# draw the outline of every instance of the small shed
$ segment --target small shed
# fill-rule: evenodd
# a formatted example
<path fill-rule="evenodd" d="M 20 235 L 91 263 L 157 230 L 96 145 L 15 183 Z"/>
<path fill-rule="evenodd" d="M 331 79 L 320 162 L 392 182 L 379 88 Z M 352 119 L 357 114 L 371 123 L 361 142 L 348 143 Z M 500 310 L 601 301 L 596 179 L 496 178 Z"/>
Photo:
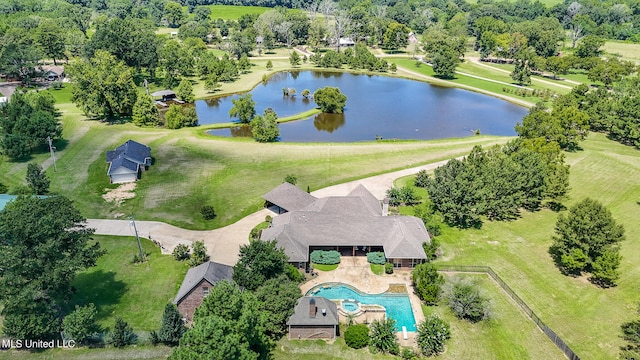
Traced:
<path fill-rule="evenodd" d="M 323 297 L 306 296 L 299 299 L 295 307 L 294 312 L 287 322 L 288 328 L 289 339 L 334 339 L 339 334 L 338 325 L 338 316 L 337 305 L 333 302 Z"/>
<path fill-rule="evenodd" d="M 154 98 L 156 98 L 160 97 L 161 99 L 160 101 L 164 102 L 176 99 L 177 95 L 174 91 L 170 90 L 161 90 L 153 93 L 150 95 Z"/>
<path fill-rule="evenodd" d="M 225 280 L 232 281 L 233 267 L 218 263 L 208 261 L 188 270 L 173 303 L 177 305 L 178 310 L 187 322 L 191 322 L 196 308 L 200 305 L 205 297 L 209 294 L 210 290 L 217 282 Z"/>

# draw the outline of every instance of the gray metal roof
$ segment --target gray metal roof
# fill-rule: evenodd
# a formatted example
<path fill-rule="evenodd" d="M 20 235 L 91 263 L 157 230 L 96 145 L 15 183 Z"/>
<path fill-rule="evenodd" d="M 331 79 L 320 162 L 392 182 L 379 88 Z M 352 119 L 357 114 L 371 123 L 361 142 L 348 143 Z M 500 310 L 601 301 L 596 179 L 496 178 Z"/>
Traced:
<path fill-rule="evenodd" d="M 421 243 L 430 241 L 428 233 L 421 219 L 411 216 L 382 216 L 381 211 L 372 211 L 372 197 L 380 208 L 379 201 L 363 187 L 357 191 L 358 196 L 330 197 L 319 199 L 305 208 L 275 217 L 270 227 L 262 231 L 261 240 L 277 240 L 279 246 L 284 249 L 291 262 L 307 262 L 310 246 L 382 246 L 387 258 L 427 259 Z"/>
<path fill-rule="evenodd" d="M 308 297 L 306 296 L 299 299 L 294 309 L 294 312 L 287 322 L 287 325 L 310 326 L 323 326 L 338 325 L 338 318 L 337 305 L 333 302 L 323 297 Z M 316 315 L 312 317 L 309 312 L 311 298 L 315 301 L 315 306 L 317 309 Z M 323 314 L 322 309 L 326 309 L 325 314 Z"/>
<path fill-rule="evenodd" d="M 288 211 L 292 211 L 302 209 L 318 199 L 302 190 L 296 186 L 287 182 L 286 181 L 263 196 L 264 199 Z"/>
<path fill-rule="evenodd" d="M 187 295 L 204 279 L 213 285 L 218 282 L 224 280 L 232 281 L 233 267 L 218 263 L 208 261 L 188 270 L 173 303 L 177 304 Z"/>
<path fill-rule="evenodd" d="M 170 90 L 161 90 L 150 94 L 153 97 L 159 97 L 163 96 L 176 95 L 176 94 L 174 91 Z"/>

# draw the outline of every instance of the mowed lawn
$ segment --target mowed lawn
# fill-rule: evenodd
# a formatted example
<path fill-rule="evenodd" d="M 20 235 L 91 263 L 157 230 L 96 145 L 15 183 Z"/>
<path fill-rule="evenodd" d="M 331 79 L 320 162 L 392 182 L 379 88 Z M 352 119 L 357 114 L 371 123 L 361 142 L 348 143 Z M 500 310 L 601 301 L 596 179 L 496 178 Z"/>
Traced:
<path fill-rule="evenodd" d="M 608 54 L 616 56 L 620 56 L 620 60 L 625 60 L 632 61 L 637 63 L 640 62 L 640 44 L 633 43 L 629 43 L 618 41 L 606 41 L 602 49 Z"/>
<path fill-rule="evenodd" d="M 185 262 L 178 262 L 171 256 L 161 254 L 158 246 L 146 239 L 140 239 L 144 252 L 150 254 L 145 264 L 134 264 L 132 260 L 139 251 L 135 237 L 95 236 L 95 240 L 108 252 L 98 260 L 96 266 L 78 274 L 72 285 L 77 289 L 74 299 L 76 304 L 83 305 L 94 303 L 98 310 L 98 322 L 102 327 L 112 328 L 116 317 L 121 317 L 131 325 L 135 331 L 147 331 L 157 330 L 161 323 L 162 315 L 165 305 L 173 301 L 188 267 Z"/>
<path fill-rule="evenodd" d="M 559 214 L 547 209 L 532 213 L 524 212 L 522 218 L 511 222 L 485 222 L 482 228 L 468 230 L 446 229 L 439 239 L 445 254 L 438 262 L 445 264 L 491 266 L 534 311 L 542 320 L 562 337 L 577 354 L 584 358 L 596 359 L 615 358 L 624 342 L 620 338 L 620 324 L 636 318 L 640 295 L 637 290 L 640 286 L 640 268 L 636 260 L 640 254 L 640 244 L 636 241 L 640 236 L 640 227 L 637 216 L 640 206 L 640 151 L 609 140 L 603 135 L 591 133 L 586 141 L 582 143 L 583 150 L 567 154 L 567 162 L 571 164 L 570 185 L 570 200 L 565 203 L 568 207 L 588 196 L 601 202 L 610 209 L 615 219 L 625 226 L 627 240 L 621 244 L 622 261 L 620 269 L 621 277 L 616 288 L 600 289 L 589 282 L 587 277 L 575 278 L 562 275 L 555 266 L 548 251 L 552 243 L 555 223 Z"/>
<path fill-rule="evenodd" d="M 271 9 L 267 7 L 251 6 L 220 5 L 207 5 L 211 10 L 211 19 L 214 20 L 220 18 L 224 20 L 235 20 L 239 19 L 242 15 L 249 14 L 255 14 L 259 15 Z"/>

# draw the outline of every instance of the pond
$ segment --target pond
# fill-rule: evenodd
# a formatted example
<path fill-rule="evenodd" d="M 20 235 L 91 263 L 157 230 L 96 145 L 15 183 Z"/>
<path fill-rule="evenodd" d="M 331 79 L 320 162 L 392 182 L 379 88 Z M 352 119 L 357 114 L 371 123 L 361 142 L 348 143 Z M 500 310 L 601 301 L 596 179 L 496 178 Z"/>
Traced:
<path fill-rule="evenodd" d="M 312 92 L 325 86 L 338 87 L 348 97 L 344 114 L 319 114 L 303 120 L 279 124 L 282 142 L 344 142 L 374 140 L 378 137 L 385 139 L 433 139 L 470 136 L 477 128 L 483 134 L 510 136 L 515 135 L 514 126 L 527 113 L 527 109 L 493 97 L 460 89 L 441 87 L 417 81 L 391 77 L 334 72 L 302 71 L 276 73 L 266 84 L 260 84 L 251 91 L 258 114 L 270 106 L 281 118 L 312 109 L 316 106 L 312 99 L 304 99 L 300 93 L 306 88 Z M 227 113 L 232 105 L 231 100 L 239 96 L 235 95 L 196 101 L 200 125 L 233 121 Z M 211 130 L 210 134 L 221 136 L 251 136 L 250 128 L 243 128 Z M 296 96 L 283 96 L 283 87 L 296 88 Z"/>

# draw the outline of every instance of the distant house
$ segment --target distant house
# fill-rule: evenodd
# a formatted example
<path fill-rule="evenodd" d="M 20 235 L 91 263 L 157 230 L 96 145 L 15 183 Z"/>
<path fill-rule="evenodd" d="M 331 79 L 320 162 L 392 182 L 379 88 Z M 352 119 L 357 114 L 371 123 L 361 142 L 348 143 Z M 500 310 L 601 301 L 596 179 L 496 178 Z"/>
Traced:
<path fill-rule="evenodd" d="M 65 78 L 66 74 L 65 75 L 64 67 L 62 66 L 43 65 L 42 67 L 43 73 L 43 77 L 49 81 L 60 81 Z"/>
<path fill-rule="evenodd" d="M 209 293 L 211 288 L 218 282 L 224 280 L 232 281 L 233 267 L 209 261 L 189 269 L 182 283 L 173 303 L 177 306 L 178 310 L 187 322 L 191 322 L 196 308 L 201 304 L 203 300 Z"/>
<path fill-rule="evenodd" d="M 410 44 L 414 44 L 418 43 L 418 39 L 415 33 L 411 32 L 410 32 L 408 36 L 408 43 Z"/>
<path fill-rule="evenodd" d="M 264 37 L 262 36 L 256 36 L 256 44 L 258 45 L 262 45 L 264 41 Z"/>
<path fill-rule="evenodd" d="M 298 301 L 295 307 L 294 312 L 287 322 L 289 339 L 333 339 L 339 334 L 337 305 L 331 301 L 323 297 L 301 297 Z"/>
<path fill-rule="evenodd" d="M 141 172 L 146 170 L 151 164 L 151 148 L 132 140 L 129 140 L 112 151 L 107 151 L 106 156 L 106 162 L 110 164 L 107 175 L 110 177 L 111 183 L 118 183 L 135 182 L 140 178 Z"/>
<path fill-rule="evenodd" d="M 334 196 L 317 199 L 294 186 L 285 183 L 263 196 L 268 203 L 288 212 L 274 217 L 270 227 L 262 231 L 260 238 L 264 240 L 276 240 L 279 247 L 283 249 L 292 264 L 301 269 L 309 270 L 310 254 L 313 250 L 337 250 L 344 256 L 364 256 L 367 252 L 376 251 L 384 252 L 386 259 L 397 268 L 412 268 L 426 260 L 426 254 L 422 246 L 423 242 L 430 243 L 430 237 L 422 220 L 413 216 L 388 216 L 388 202 L 382 203 L 361 184 L 346 196 Z"/>
<path fill-rule="evenodd" d="M 355 42 L 353 39 L 349 38 L 340 38 L 339 41 L 339 46 L 342 47 L 348 47 L 355 46 Z"/>

